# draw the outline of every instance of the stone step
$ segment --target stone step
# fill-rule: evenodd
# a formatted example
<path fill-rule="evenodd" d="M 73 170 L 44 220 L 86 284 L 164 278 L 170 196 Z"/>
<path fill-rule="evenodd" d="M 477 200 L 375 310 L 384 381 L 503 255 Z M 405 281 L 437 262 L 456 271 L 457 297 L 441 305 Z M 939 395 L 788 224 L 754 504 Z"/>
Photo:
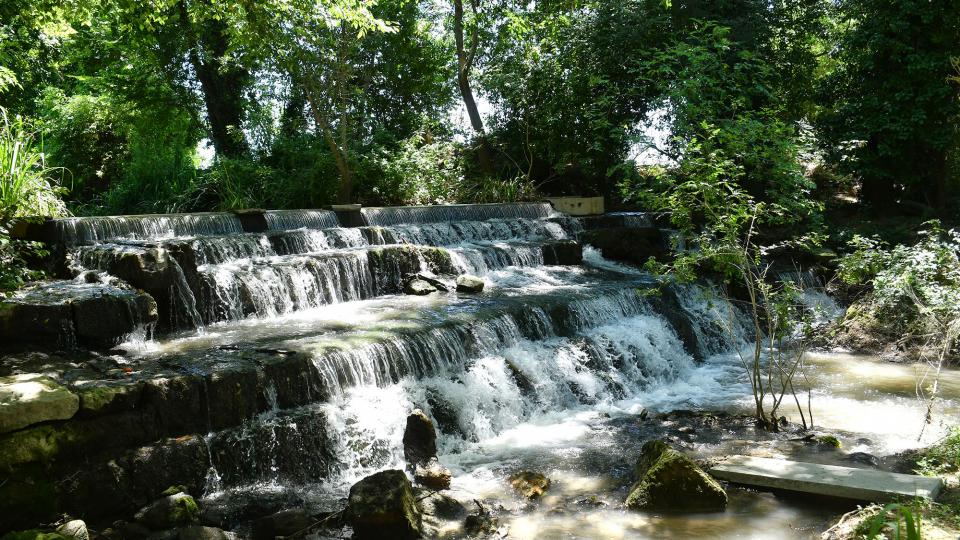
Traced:
<path fill-rule="evenodd" d="M 884 502 L 900 498 L 913 498 L 918 497 L 934 500 L 944 484 L 941 478 L 893 473 L 881 471 L 739 455 L 735 455 L 710 468 L 710 473 L 717 478 L 739 484 L 874 502 Z"/>

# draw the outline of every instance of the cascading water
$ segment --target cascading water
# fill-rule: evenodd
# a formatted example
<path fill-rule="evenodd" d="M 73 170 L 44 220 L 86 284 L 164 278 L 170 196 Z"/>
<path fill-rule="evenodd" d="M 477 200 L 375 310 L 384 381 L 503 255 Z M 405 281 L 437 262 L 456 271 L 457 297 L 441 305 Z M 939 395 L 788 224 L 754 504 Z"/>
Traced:
<path fill-rule="evenodd" d="M 332 228 L 340 225 L 334 212 L 326 210 L 268 210 L 264 214 L 268 229 L 272 231 L 300 229 L 302 228 L 315 229 Z"/>
<path fill-rule="evenodd" d="M 67 245 L 77 245 L 92 244 L 117 239 L 144 240 L 189 236 L 239 233 L 244 232 L 239 219 L 231 213 L 199 213 L 197 214 L 183 214 L 68 218 L 56 219 L 54 222 L 60 241 Z"/>
<path fill-rule="evenodd" d="M 367 225 L 382 226 L 416 223 L 426 223 L 464 221 L 480 221 L 492 219 L 522 218 L 531 219 L 539 219 L 549 217 L 555 214 L 549 203 L 516 203 L 512 204 L 473 204 L 453 205 L 363 208 L 361 212 Z"/>
<path fill-rule="evenodd" d="M 206 434 L 208 502 L 227 501 L 236 493 L 277 494 L 313 501 L 319 509 L 335 507 L 351 482 L 382 468 L 402 466 L 402 431 L 408 411 L 423 408 L 438 423 L 442 460 L 455 469 L 460 490 L 480 490 L 493 468 L 530 457 L 520 447 L 587 437 L 602 414 L 636 412 L 638 407 L 698 395 L 684 386 L 690 378 L 709 377 L 695 359 L 744 341 L 737 311 L 697 286 L 673 287 L 669 303 L 639 292 L 653 283 L 643 272 L 609 262 L 587 247 L 583 265 L 544 265 L 556 245 L 574 241 L 581 229 L 577 221 L 553 215 L 547 204 L 364 209 L 367 227 L 339 228 L 329 212 L 267 212 L 268 231 L 253 233 L 129 237 L 76 249 L 75 270 L 93 269 L 117 275 L 158 297 L 159 309 L 175 315 L 168 329 L 182 331 L 127 347 L 131 364 L 177 366 L 184 372 L 208 373 L 206 381 L 247 352 L 270 357 L 256 360 L 259 409 L 240 425 Z M 483 275 L 489 287 L 482 296 L 449 293 L 420 297 L 398 295 L 410 275 Z"/>
<path fill-rule="evenodd" d="M 576 224 L 570 221 L 522 218 L 498 218 L 485 221 L 409 224 L 386 227 L 330 228 L 334 213 L 325 211 L 278 211 L 265 213 L 271 228 L 295 230 L 173 238 L 131 239 L 80 247 L 75 256 L 75 270 L 95 269 L 119 275 L 136 286 L 152 292 L 149 284 L 161 270 L 144 263 L 144 259 L 160 258 L 169 261 L 161 271 L 167 272 L 164 298 L 162 319 L 173 329 L 198 328 L 204 324 L 250 317 L 268 317 L 340 302 L 360 300 L 400 291 L 406 275 L 450 271 L 481 275 L 512 266 L 538 267 L 544 264 L 544 249 L 548 242 L 568 240 L 576 234 Z M 511 210 L 506 214 L 545 213 L 538 205 Z M 494 208 L 482 207 L 483 213 L 490 214 Z"/>

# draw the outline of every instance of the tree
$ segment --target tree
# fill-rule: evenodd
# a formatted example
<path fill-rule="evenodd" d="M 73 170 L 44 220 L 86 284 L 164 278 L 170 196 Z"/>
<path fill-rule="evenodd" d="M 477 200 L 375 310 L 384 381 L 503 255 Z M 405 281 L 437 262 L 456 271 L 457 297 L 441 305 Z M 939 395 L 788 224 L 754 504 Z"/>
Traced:
<path fill-rule="evenodd" d="M 624 161 L 647 113 L 656 106 L 657 83 L 648 76 L 644 61 L 666 44 L 670 27 L 669 14 L 658 1 L 632 0 L 624 2 L 581 2 L 543 3 L 507 11 L 481 78 L 495 110 L 491 123 L 491 137 L 518 174 L 554 193 L 577 194 L 595 193 L 606 194 L 610 171 Z"/>
<path fill-rule="evenodd" d="M 176 24 L 172 25 L 175 31 L 183 32 L 188 57 L 202 91 L 208 120 L 210 124 L 210 135 L 217 152 L 224 157 L 235 158 L 248 154 L 248 146 L 242 129 L 245 106 L 244 93 L 252 80 L 249 67 L 229 58 L 231 48 L 227 26 L 219 10 L 221 6 L 208 0 L 198 0 L 190 3 L 186 0 L 176 0 Z"/>
<path fill-rule="evenodd" d="M 827 103 L 818 119 L 824 150 L 835 165 L 860 180 L 862 200 L 878 210 L 890 210 L 898 203 L 924 204 L 940 210 L 944 209 L 951 177 L 948 162 L 950 153 L 955 152 L 958 144 L 957 120 L 960 115 L 960 92 L 947 81 L 951 71 L 951 56 L 957 56 L 960 28 L 960 11 L 953 0 L 846 0 L 840 4 L 840 32 L 836 51 L 832 55 L 837 68 L 823 82 L 821 101 Z"/>
<path fill-rule="evenodd" d="M 340 177 L 337 199 L 342 203 L 354 202 L 356 150 L 373 143 L 375 132 L 381 129 L 394 130 L 393 141 L 407 137 L 424 116 L 437 115 L 443 104 L 450 101 L 445 82 L 445 64 L 429 24 L 421 20 L 420 4 L 402 0 L 331 2 L 326 3 L 274 0 L 255 4 L 237 21 L 234 31 L 243 47 L 251 50 L 269 71 L 285 75 L 290 82 L 290 96 L 304 100 L 314 128 L 330 152 Z"/>
<path fill-rule="evenodd" d="M 786 399 L 793 396 L 805 427 L 808 418 L 796 395 L 795 376 L 802 371 L 804 341 L 791 339 L 794 325 L 802 321 L 803 312 L 797 301 L 798 291 L 792 282 L 776 281 L 769 274 L 771 266 L 756 239 L 767 228 L 795 224 L 819 209 L 808 197 L 812 185 L 801 175 L 795 131 L 782 121 L 766 87 L 771 67 L 750 51 L 734 51 L 727 28 L 700 22 L 685 42 L 678 43 L 651 60 L 650 71 L 671 82 L 666 97 L 667 121 L 674 132 L 663 152 L 674 160 L 671 166 L 628 177 L 622 184 L 624 197 L 655 211 L 669 212 L 671 222 L 686 241 L 688 249 L 676 249 L 674 259 L 665 264 L 650 262 L 653 271 L 687 282 L 711 273 L 727 287 L 726 300 L 743 305 L 751 324 L 753 347 L 749 354 L 739 353 L 753 390 L 757 422 L 763 429 L 779 430 L 778 412 Z M 795 237 L 788 240 L 798 245 L 807 239 Z"/>
<path fill-rule="evenodd" d="M 476 60 L 479 43 L 479 30 L 477 20 L 479 9 L 479 0 L 470 0 L 474 18 L 470 34 L 469 49 L 466 44 L 464 32 L 465 22 L 463 0 L 453 0 L 454 9 L 453 20 L 453 27 L 457 58 L 457 84 L 472 127 L 477 136 L 479 145 L 477 152 L 478 159 L 482 170 L 487 173 L 492 172 L 492 158 L 482 119 L 474 96 L 470 81 L 471 73 Z"/>

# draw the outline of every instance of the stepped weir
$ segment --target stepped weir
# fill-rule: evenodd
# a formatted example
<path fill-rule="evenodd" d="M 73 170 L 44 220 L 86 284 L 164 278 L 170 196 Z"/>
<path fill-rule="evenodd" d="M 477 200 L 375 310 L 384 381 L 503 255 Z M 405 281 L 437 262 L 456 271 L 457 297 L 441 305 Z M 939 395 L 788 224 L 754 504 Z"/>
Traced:
<path fill-rule="evenodd" d="M 733 308 L 707 300 L 700 286 L 673 286 L 655 295 L 642 294 L 655 283 L 645 272 L 605 260 L 597 250 L 579 243 L 585 227 L 652 228 L 653 219 L 636 214 L 579 219 L 555 213 L 547 203 L 513 204 L 361 209 L 361 226 L 342 227 L 335 212 L 319 210 L 83 218 L 51 220 L 38 232 L 61 258 L 62 280 L 33 287 L 7 300 L 0 315 L 0 331 L 6 344 L 44 348 L 48 353 L 17 356 L 0 376 L 37 372 L 66 400 L 59 413 L 20 425 L 0 425 L 0 529 L 24 526 L 66 512 L 93 520 L 135 510 L 169 485 L 182 485 L 212 501 L 223 501 L 225 527 L 247 518 L 242 493 L 299 498 L 306 492 L 331 494 L 313 501 L 321 507 L 342 497 L 349 484 L 365 474 L 403 462 L 400 440 L 405 415 L 414 407 L 424 409 L 438 423 L 443 451 L 453 453 L 551 411 L 596 407 L 683 377 L 704 357 L 730 347 L 729 336 L 739 334 Z M 408 282 L 420 275 L 452 289 L 418 297 L 404 294 Z M 479 276 L 488 284 L 483 294 L 453 292 L 452 281 L 464 273 Z"/>

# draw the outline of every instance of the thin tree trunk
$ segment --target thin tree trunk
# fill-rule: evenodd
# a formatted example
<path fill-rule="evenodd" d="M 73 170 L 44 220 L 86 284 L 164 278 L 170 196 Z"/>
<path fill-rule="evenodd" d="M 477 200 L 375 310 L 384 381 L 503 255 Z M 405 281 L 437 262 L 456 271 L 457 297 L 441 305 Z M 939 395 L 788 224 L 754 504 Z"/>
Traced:
<path fill-rule="evenodd" d="M 336 138 L 330 127 L 329 122 L 319 107 L 311 92 L 307 89 L 305 96 L 310 106 L 317 128 L 321 133 L 334 158 L 335 164 L 341 177 L 336 201 L 341 204 L 348 204 L 352 202 L 353 192 L 353 173 L 349 165 L 349 158 L 343 145 L 338 143 Z"/>
<path fill-rule="evenodd" d="M 492 162 L 491 155 L 483 124 L 470 83 L 469 77 L 478 47 L 478 31 L 475 27 L 471 34 L 470 51 L 465 50 L 464 35 L 464 17 L 463 0 L 453 0 L 454 6 L 454 33 L 458 63 L 457 76 L 458 86 L 473 129 L 476 133 L 479 145 L 478 150 L 478 160 L 483 171 L 488 173 L 492 171 Z M 476 0 L 470 0 L 475 13 L 478 6 Z"/>

